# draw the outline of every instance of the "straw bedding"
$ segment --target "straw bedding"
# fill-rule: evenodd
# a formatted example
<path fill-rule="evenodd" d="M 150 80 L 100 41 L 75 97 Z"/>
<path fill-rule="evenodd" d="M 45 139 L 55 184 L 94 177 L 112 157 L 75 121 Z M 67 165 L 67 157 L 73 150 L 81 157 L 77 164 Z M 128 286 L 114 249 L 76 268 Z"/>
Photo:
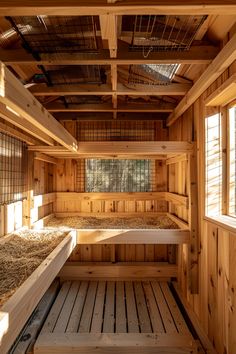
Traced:
<path fill-rule="evenodd" d="M 66 236 L 67 232 L 42 230 L 38 231 L 34 230 L 22 230 L 12 234 L 9 240 L 4 243 L 0 244 L 0 308 L 17 289 L 55 248 L 62 240 Z"/>
<path fill-rule="evenodd" d="M 166 216 L 162 216 L 148 217 L 147 216 L 141 217 L 82 217 L 77 216 L 73 217 L 59 217 L 51 219 L 47 222 L 47 227 L 58 227 L 61 229 L 73 228 L 78 229 L 178 229 L 178 227 L 171 219 Z"/>

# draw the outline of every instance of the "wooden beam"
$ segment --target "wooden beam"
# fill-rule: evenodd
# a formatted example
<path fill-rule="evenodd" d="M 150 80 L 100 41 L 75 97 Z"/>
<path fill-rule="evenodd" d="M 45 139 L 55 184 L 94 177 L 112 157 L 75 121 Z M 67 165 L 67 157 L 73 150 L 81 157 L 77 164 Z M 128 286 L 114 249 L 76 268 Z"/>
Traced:
<path fill-rule="evenodd" d="M 84 112 L 80 113 L 76 112 L 67 112 L 69 113 L 62 112 L 58 112 L 53 114 L 53 115 L 57 120 L 62 121 L 109 121 L 113 120 L 113 117 L 111 113 L 107 112 L 100 112 L 96 113 Z M 122 112 L 117 115 L 117 119 L 120 121 L 124 121 L 143 120 L 144 116 L 142 112 L 138 113 L 132 112 Z M 162 112 L 146 112 L 145 115 L 145 120 L 158 121 L 163 121 L 168 113 Z"/>
<path fill-rule="evenodd" d="M 3 318 L 8 318 L 8 323 L 0 338 L 0 352 L 5 354 L 9 350 L 36 306 L 60 270 L 71 253 L 76 244 L 75 239 L 75 234 L 71 232 L 65 238 L 51 253 L 31 275 L 20 287 L 10 299 L 2 306 L 0 314 L 2 314 Z"/>
<path fill-rule="evenodd" d="M 73 154 L 77 155 L 83 154 L 83 156 L 90 155 L 107 155 L 111 156 L 118 155 L 154 155 L 173 154 L 173 155 L 186 153 L 191 152 L 193 147 L 192 143 L 185 141 L 169 141 L 127 142 L 116 142 L 112 141 L 110 142 L 80 142 L 78 151 Z M 66 152 L 66 149 L 60 146 L 29 146 L 28 149 L 30 151 L 36 151 L 46 153 L 58 153 L 60 154 Z"/>
<path fill-rule="evenodd" d="M 101 35 L 102 39 L 108 41 L 108 46 L 110 54 L 110 58 L 116 58 L 117 56 L 117 16 L 112 14 L 105 14 L 99 16 Z"/>
<path fill-rule="evenodd" d="M 57 159 L 47 155 L 39 152 L 35 152 L 34 157 L 35 160 L 38 160 L 46 162 L 52 164 L 57 164 L 58 160 Z"/>
<path fill-rule="evenodd" d="M 52 116 L 45 109 L 34 97 L 21 83 L 10 71 L 3 63 L 0 63 L 0 70 L 1 74 L 0 79 L 0 102 L 5 104 L 6 108 L 12 112 L 18 117 L 22 117 L 28 122 L 29 122 L 38 129 L 71 151 L 75 151 L 77 148 L 77 142 L 67 130 Z"/>
<path fill-rule="evenodd" d="M 122 84 L 117 84 L 117 66 L 112 63 L 111 76 L 112 85 L 104 84 L 99 85 L 95 84 L 65 85 L 56 85 L 49 87 L 45 84 L 37 84 L 31 87 L 30 87 L 29 91 L 35 96 L 50 96 L 83 95 L 112 95 L 113 92 L 120 96 L 124 95 L 141 96 L 146 96 L 155 95 L 159 96 L 164 95 L 176 95 L 178 96 L 186 94 L 192 86 L 191 84 L 184 84 L 174 83 L 167 85 L 157 85 L 152 87 L 148 86 L 142 89 L 131 89 L 126 87 Z"/>
<path fill-rule="evenodd" d="M 83 230 L 77 229 L 77 243 L 80 244 L 184 244 L 188 244 L 190 241 L 190 234 L 189 230 L 169 229 L 143 229 L 127 230 L 111 229 L 95 230 L 89 229 Z"/>
<path fill-rule="evenodd" d="M 60 103 L 51 103 L 46 105 L 46 109 L 50 112 L 107 112 L 111 112 L 111 113 L 115 112 L 119 113 L 120 112 L 132 112 L 143 113 L 141 112 L 157 113 L 159 112 L 168 113 L 173 111 L 175 107 L 172 103 L 158 104 L 152 104 L 148 103 L 144 104 L 121 104 L 115 109 L 112 104 L 71 104 L 67 109 L 64 104 Z"/>
<path fill-rule="evenodd" d="M 6 105 L 0 102 L 0 116 L 15 126 L 21 129 L 32 136 L 49 145 L 53 145 L 54 143 L 53 139 L 29 122 L 19 115 L 12 111 L 7 108 Z"/>
<path fill-rule="evenodd" d="M 205 102 L 206 106 L 225 106 L 235 99 L 236 97 L 236 74 L 234 74 L 229 78 L 219 87 L 210 95 L 206 98 Z"/>
<path fill-rule="evenodd" d="M 188 152 L 192 150 L 192 145 L 190 142 L 180 141 L 173 142 L 173 141 L 158 141 L 156 142 L 99 142 L 95 142 L 89 143 L 83 142 L 79 143 L 78 153 L 85 154 L 89 154 L 93 153 L 100 154 L 98 153 L 105 154 L 112 154 L 116 155 L 123 154 L 130 154 L 145 155 L 152 154 L 150 155 L 157 154 L 180 154 Z"/>
<path fill-rule="evenodd" d="M 181 101 L 168 118 L 167 121 L 167 125 L 170 126 L 191 106 L 210 85 L 236 60 L 236 34 L 234 34 L 232 38 L 226 44 L 221 51 L 191 88 L 186 95 Z"/>
<path fill-rule="evenodd" d="M 29 53 L 22 49 L 16 49 L 12 50 L 0 49 L 0 60 L 7 65 L 15 65 L 24 64 L 29 65 L 33 64 L 52 65 L 109 65 L 113 64 L 120 65 L 129 65 L 133 64 L 137 65 L 148 64 L 169 64 L 173 63 L 186 64 L 209 64 L 216 56 L 219 52 L 219 48 L 216 46 L 200 44 L 192 46 L 189 51 L 157 52 L 151 52 L 147 58 L 144 58 L 142 53 L 138 52 L 130 52 L 122 50 L 122 49 L 118 51 L 117 58 L 110 58 L 109 50 L 103 50 L 97 54 L 83 53 L 59 53 L 56 54 L 52 53 L 42 53 L 40 62 L 36 62 L 34 57 Z"/>
<path fill-rule="evenodd" d="M 142 354 L 155 354 L 159 352 L 163 354 L 171 353 L 186 354 L 191 354 L 195 353 L 195 344 L 191 335 L 176 334 L 162 333 L 81 333 L 41 333 L 36 343 L 34 349 L 34 354 L 68 353 L 99 354 L 112 353 L 116 354 L 120 353 L 129 354 L 137 353 Z"/>
<path fill-rule="evenodd" d="M 177 265 L 164 262 L 137 262 L 133 263 L 129 262 L 120 262 L 116 263 L 98 262 L 100 263 L 92 262 L 67 262 L 61 270 L 58 275 L 63 281 L 67 280 L 92 279 L 111 278 L 113 279 L 118 278 L 123 280 L 134 279 L 143 279 L 145 278 L 154 279 L 158 277 L 177 277 Z"/>
<path fill-rule="evenodd" d="M 16 138 L 25 142 L 30 145 L 37 145 L 41 142 L 40 141 L 30 136 L 23 133 L 4 123 L 0 122 L 0 131 L 4 133 L 6 133 Z M 1 112 L 0 114 L 1 116 Z"/>
<path fill-rule="evenodd" d="M 224 2 L 217 0 L 207 0 L 203 2 L 198 0 L 194 0 L 187 4 L 185 0 L 179 0 L 173 3 L 173 1 L 155 0 L 147 0 L 144 5 L 142 0 L 130 0 L 125 3 L 126 4 L 117 2 L 112 4 L 102 0 L 97 1 L 93 0 L 89 2 L 85 0 L 68 0 L 65 5 L 64 0 L 59 0 L 56 2 L 53 0 L 48 0 L 43 2 L 40 0 L 36 0 L 33 5 L 30 2 L 26 1 L 20 5 L 18 0 L 5 0 L 0 2 L 0 11 L 3 16 L 27 16 L 48 15 L 76 16 L 104 15 L 108 14 L 119 15 L 173 15 L 203 15 L 212 14 L 231 15 L 236 14 L 236 5 L 230 0 L 225 0 Z"/>

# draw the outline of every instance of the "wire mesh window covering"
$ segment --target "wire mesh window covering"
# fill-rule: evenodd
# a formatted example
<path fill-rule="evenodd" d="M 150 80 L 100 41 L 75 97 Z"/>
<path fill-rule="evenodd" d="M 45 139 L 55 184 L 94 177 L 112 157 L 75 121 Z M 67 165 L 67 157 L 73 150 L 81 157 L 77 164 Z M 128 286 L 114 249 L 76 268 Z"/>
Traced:
<path fill-rule="evenodd" d="M 155 164 L 154 160 L 136 160 L 126 159 L 122 160 L 114 159 L 85 159 L 85 192 L 148 192 L 152 191 L 155 183 L 154 181 L 155 177 Z"/>
<path fill-rule="evenodd" d="M 139 15 L 135 16 L 123 16 L 122 31 L 130 29 L 130 24 L 133 24 L 131 44 L 130 45 L 130 50 L 143 51 L 144 56 L 150 51 L 188 50 L 190 47 L 198 30 L 201 26 L 207 17 L 208 16 L 194 15 L 182 15 L 178 16 L 172 15 Z"/>
<path fill-rule="evenodd" d="M 13 137 L 0 133 L 0 205 L 6 204 L 22 200 L 24 198 L 24 194 L 26 187 L 26 178 L 27 155 L 26 144 Z"/>
<path fill-rule="evenodd" d="M 44 15 L 33 17 L 31 16 L 11 17 L 21 34 L 27 42 L 32 50 L 37 53 L 48 53 L 79 52 L 98 52 L 98 42 L 96 34 L 96 18 L 93 16 L 48 16 Z"/>
<path fill-rule="evenodd" d="M 153 121 L 104 121 L 100 122 L 94 121 L 78 122 L 77 129 L 77 137 L 78 141 L 152 141 L 156 140 L 156 129 L 160 129 L 160 121 L 158 125 Z"/>

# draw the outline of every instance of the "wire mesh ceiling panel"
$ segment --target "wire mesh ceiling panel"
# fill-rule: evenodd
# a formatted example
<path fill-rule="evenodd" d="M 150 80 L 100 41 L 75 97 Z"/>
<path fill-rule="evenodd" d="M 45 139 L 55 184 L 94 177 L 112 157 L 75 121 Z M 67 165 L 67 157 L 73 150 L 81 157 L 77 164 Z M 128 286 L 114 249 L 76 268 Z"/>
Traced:
<path fill-rule="evenodd" d="M 87 159 L 85 162 L 85 191 L 88 192 L 148 192 L 153 190 L 155 175 L 154 177 L 155 164 L 154 160 L 136 160 L 94 159 Z"/>
<path fill-rule="evenodd" d="M 169 84 L 172 80 L 174 75 L 177 71 L 179 67 L 179 64 L 144 64 L 142 65 L 130 65 L 129 71 L 128 84 L 148 85 L 149 86 L 162 85 Z"/>
<path fill-rule="evenodd" d="M 148 55 L 152 51 L 188 50 L 190 47 L 198 30 L 208 16 L 183 15 L 179 16 L 169 15 L 170 16 L 161 15 L 139 15 L 137 16 L 132 16 L 130 23 L 133 23 L 132 38 L 130 48 L 132 50 L 143 51 L 144 56 Z"/>
<path fill-rule="evenodd" d="M 78 122 L 77 137 L 78 141 L 154 141 L 155 139 L 156 122 L 150 121 L 107 121 L 99 122 L 93 121 L 89 122 Z"/>
<path fill-rule="evenodd" d="M 52 85 L 64 85 L 69 84 L 67 85 L 78 84 L 99 84 L 106 83 L 106 71 L 104 67 L 99 65 L 73 65 L 71 66 L 61 66 L 60 68 L 51 66 L 47 68 L 46 66 L 45 68 L 48 76 Z M 42 83 L 47 82 L 47 77 L 43 74 L 37 74 L 32 78 L 32 82 L 37 83 Z"/>
<path fill-rule="evenodd" d="M 1 205 L 21 200 L 23 199 L 26 185 L 25 174 L 27 163 L 27 157 L 26 144 L 12 137 L 2 133 L 0 133 L 0 205 Z"/>
<path fill-rule="evenodd" d="M 33 17 L 29 16 L 19 17 L 14 17 L 10 18 L 11 22 L 15 24 L 22 39 L 26 41 L 33 52 L 40 53 L 87 52 L 98 52 L 98 42 L 96 34 L 97 21 L 94 16 L 48 16 L 44 15 Z"/>

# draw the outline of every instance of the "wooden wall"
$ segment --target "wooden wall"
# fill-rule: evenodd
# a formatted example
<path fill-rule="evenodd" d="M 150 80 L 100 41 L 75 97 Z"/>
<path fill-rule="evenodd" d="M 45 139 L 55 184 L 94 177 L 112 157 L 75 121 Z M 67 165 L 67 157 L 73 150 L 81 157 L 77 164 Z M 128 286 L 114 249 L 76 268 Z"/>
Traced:
<path fill-rule="evenodd" d="M 236 323 L 236 232 L 229 230 L 227 226 L 220 225 L 216 222 L 205 218 L 204 207 L 204 187 L 205 183 L 204 174 L 204 119 L 210 112 L 205 106 L 204 102 L 205 98 L 218 88 L 232 73 L 236 72 L 236 62 L 215 82 L 209 88 L 194 104 L 188 111 L 169 128 L 169 136 L 170 140 L 195 140 L 197 149 L 197 171 L 196 171 L 198 183 L 198 241 L 197 245 L 198 249 L 199 275 L 199 293 L 192 295 L 189 286 L 189 263 L 190 249 L 185 246 L 179 246 L 179 264 L 180 268 L 179 280 L 179 284 L 182 290 L 200 321 L 219 354 L 232 354 L 236 353 L 236 337 L 235 333 Z M 169 171 L 169 178 L 173 178 L 171 172 L 174 176 L 178 174 L 176 165 L 175 172 Z M 180 216 L 178 209 L 176 213 Z"/>
<path fill-rule="evenodd" d="M 112 212 L 127 213 L 160 212 L 167 212 L 167 202 L 165 201 L 150 200 L 150 198 L 141 197 L 143 199 L 131 200 L 128 197 L 120 201 L 108 199 L 83 201 L 79 200 L 71 200 L 68 195 L 67 201 L 64 195 L 63 198 L 57 198 L 55 209 L 56 213 L 68 212 L 93 213 L 103 213 Z M 84 160 L 63 159 L 59 159 L 57 165 L 54 165 L 54 169 L 53 173 L 54 177 L 53 182 L 53 189 L 57 192 L 84 192 L 84 174 L 80 171 L 84 171 Z M 155 173 L 154 190 L 158 192 L 167 191 L 167 167 L 165 161 L 161 160 L 156 160 L 155 165 Z M 155 140 L 167 140 L 167 129 L 163 125 L 163 121 L 156 121 L 154 125 L 155 129 Z M 78 134 L 77 129 L 78 129 L 75 121 L 66 121 L 62 123 L 66 129 L 75 137 L 78 135 L 83 139 L 82 133 Z M 89 126 L 96 130 L 96 122 L 90 122 Z M 102 122 L 97 122 L 97 127 L 99 130 L 103 126 Z M 92 132 L 88 134 L 92 136 Z"/>

